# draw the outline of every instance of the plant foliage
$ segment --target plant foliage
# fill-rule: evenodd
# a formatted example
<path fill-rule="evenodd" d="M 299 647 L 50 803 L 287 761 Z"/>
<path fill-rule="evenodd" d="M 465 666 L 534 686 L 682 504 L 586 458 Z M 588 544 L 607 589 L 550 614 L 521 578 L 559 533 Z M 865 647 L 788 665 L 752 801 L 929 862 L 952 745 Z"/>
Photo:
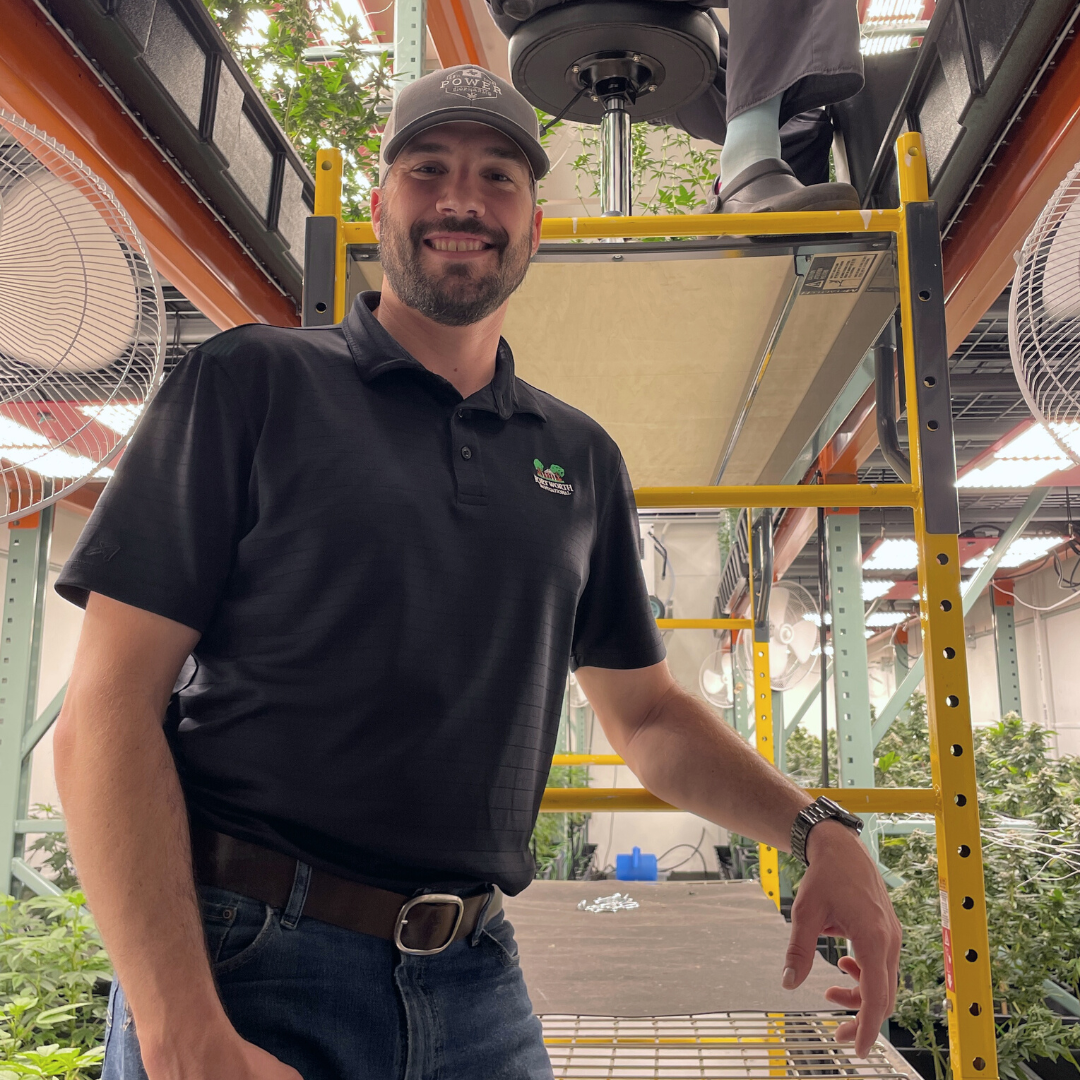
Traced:
<path fill-rule="evenodd" d="M 1080 1024 L 1068 1024 L 1047 1005 L 1047 979 L 1078 996 L 1080 981 L 1080 758 L 1051 759 L 1047 750 L 1047 731 L 1012 714 L 995 725 L 974 730 L 975 760 L 982 828 L 987 908 L 1000 1072 L 1004 1077 L 1023 1080 L 1022 1066 L 1041 1058 L 1074 1062 L 1080 1046 Z M 919 830 L 906 837 L 887 837 L 881 844 L 881 861 L 904 880 L 891 894 L 905 934 L 896 1020 L 913 1035 L 915 1045 L 931 1051 L 939 1078 L 950 1075 L 944 1021 L 944 975 L 936 846 L 933 834 Z M 925 787 L 931 784 L 930 750 L 925 697 L 917 694 L 878 745 L 875 769 L 877 786 Z M 815 776 L 811 768 L 820 762 L 820 741 L 804 731 L 787 742 L 788 763 L 803 784 Z"/>
<path fill-rule="evenodd" d="M 106 997 L 111 967 L 81 892 L 71 891 L 58 896 L 36 897 L 21 901 L 9 896 L 0 896 L 0 1080 L 26 1076 L 56 1076 L 71 1080 L 85 1080 L 98 1074 L 106 1010 Z"/>
<path fill-rule="evenodd" d="M 368 197 L 372 187 L 377 186 L 381 120 L 375 110 L 381 99 L 388 97 L 391 73 L 386 53 L 374 57 L 362 51 L 365 33 L 358 19 L 345 13 L 340 4 L 329 0 L 281 0 L 271 6 L 260 0 L 203 0 L 272 113 L 310 170 L 315 171 L 317 150 L 337 146 L 344 157 L 342 208 L 345 219 L 364 220 L 369 217 Z M 304 62 L 302 54 L 307 47 L 332 43 L 341 52 L 340 58 L 316 63 Z"/>

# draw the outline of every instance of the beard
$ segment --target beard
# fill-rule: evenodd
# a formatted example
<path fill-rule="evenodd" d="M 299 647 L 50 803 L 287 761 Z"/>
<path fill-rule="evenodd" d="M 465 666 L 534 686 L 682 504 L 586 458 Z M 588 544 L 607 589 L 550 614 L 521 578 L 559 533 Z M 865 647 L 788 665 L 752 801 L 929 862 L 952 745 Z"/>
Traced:
<path fill-rule="evenodd" d="M 380 255 L 383 272 L 395 294 L 405 304 L 433 321 L 446 326 L 466 326 L 481 321 L 500 307 L 523 281 L 531 256 L 531 231 L 512 241 L 505 230 L 486 227 L 474 219 L 441 218 L 434 221 L 416 221 L 407 229 L 400 226 L 384 204 L 381 224 Z M 441 230 L 477 236 L 493 247 L 497 266 L 489 272 L 478 271 L 471 261 L 449 262 L 440 273 L 426 271 L 422 265 L 425 236 Z"/>

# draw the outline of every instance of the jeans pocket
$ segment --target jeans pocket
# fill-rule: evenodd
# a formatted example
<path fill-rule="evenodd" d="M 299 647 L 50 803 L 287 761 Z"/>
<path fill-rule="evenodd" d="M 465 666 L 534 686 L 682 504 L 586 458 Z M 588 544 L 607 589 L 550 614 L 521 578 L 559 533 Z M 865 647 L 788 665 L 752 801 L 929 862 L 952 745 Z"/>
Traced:
<path fill-rule="evenodd" d="M 279 916 L 271 907 L 263 902 L 215 888 L 200 890 L 200 904 L 209 957 L 215 974 L 224 974 L 235 970 L 256 957 L 271 943 L 280 931 Z"/>
<path fill-rule="evenodd" d="M 519 958 L 518 949 L 512 925 L 505 917 L 500 915 L 481 932 L 481 941 L 486 943 L 491 951 L 495 952 L 501 961 L 508 966 L 519 966 Z"/>

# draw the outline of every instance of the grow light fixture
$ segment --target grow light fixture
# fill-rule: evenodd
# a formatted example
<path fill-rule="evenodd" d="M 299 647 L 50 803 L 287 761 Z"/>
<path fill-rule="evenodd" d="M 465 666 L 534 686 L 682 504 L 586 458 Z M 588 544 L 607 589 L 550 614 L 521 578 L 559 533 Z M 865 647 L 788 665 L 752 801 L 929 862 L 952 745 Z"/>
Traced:
<path fill-rule="evenodd" d="M 1025 429 L 995 452 L 989 461 L 957 478 L 957 488 L 1026 488 L 1035 486 L 1039 481 L 1052 474 L 1070 468 L 1073 464 L 1042 425 L 1035 424 Z M 1052 424 L 1054 431 L 1080 461 L 1080 421 Z"/>
<path fill-rule="evenodd" d="M 896 584 L 895 580 L 875 579 L 863 579 L 862 584 L 862 597 L 865 602 L 870 602 L 881 597 L 886 595 Z"/>
<path fill-rule="evenodd" d="M 134 426 L 143 409 L 143 405 L 119 404 L 80 406 L 79 411 L 86 417 L 94 420 L 118 434 L 122 436 L 127 434 Z"/>
<path fill-rule="evenodd" d="M 51 446 L 50 440 L 43 435 L 5 416 L 0 415 L 0 457 L 17 466 L 24 466 L 41 477 L 51 479 L 74 479 L 89 475 L 106 478 L 112 475 L 112 470 L 98 465 L 88 458 L 59 449 L 42 454 L 42 450 Z"/>
<path fill-rule="evenodd" d="M 907 621 L 911 617 L 909 613 L 896 611 L 873 612 L 866 617 L 865 623 L 866 627 L 885 628 L 895 626 Z"/>
<path fill-rule="evenodd" d="M 918 564 L 918 550 L 916 542 L 912 539 L 900 538 L 886 538 L 879 543 L 863 563 L 863 571 L 906 571 L 916 569 Z"/>
<path fill-rule="evenodd" d="M 1066 538 L 1062 536 L 1039 536 L 1037 537 L 1020 537 L 1013 541 L 1000 563 L 1001 567 L 1014 568 L 1043 557 L 1056 547 L 1065 542 Z M 979 556 L 967 561 L 963 566 L 970 569 L 978 569 L 985 564 L 989 556 L 989 552 L 985 552 Z"/>

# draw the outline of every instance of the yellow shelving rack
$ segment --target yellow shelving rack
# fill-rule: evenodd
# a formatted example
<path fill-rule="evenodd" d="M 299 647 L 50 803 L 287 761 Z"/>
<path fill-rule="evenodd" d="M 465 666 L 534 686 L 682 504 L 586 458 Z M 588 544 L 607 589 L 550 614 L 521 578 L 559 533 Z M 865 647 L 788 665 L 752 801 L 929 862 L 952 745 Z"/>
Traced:
<path fill-rule="evenodd" d="M 931 789 L 827 789 L 827 794 L 855 813 L 934 813 L 936 827 L 946 979 L 946 1005 L 952 1068 L 956 1080 L 987 1080 L 998 1077 L 981 846 L 968 687 L 958 539 L 959 525 L 950 401 L 941 257 L 936 205 L 929 200 L 925 158 L 920 135 L 909 132 L 896 141 L 901 206 L 895 209 L 787 214 L 650 216 L 550 219 L 543 223 L 544 240 L 893 233 L 896 244 L 906 385 L 912 483 L 890 485 L 852 484 L 641 488 L 635 492 L 639 508 L 911 507 L 918 551 L 920 615 L 924 646 L 932 769 Z M 317 154 L 315 216 L 309 220 L 308 243 L 333 254 L 320 273 L 321 296 L 332 297 L 334 322 L 345 317 L 347 251 L 350 245 L 376 243 L 370 224 L 342 221 L 340 205 L 342 158 L 332 149 Z M 547 789 L 543 812 L 675 810 L 643 789 Z M 754 642 L 754 699 L 758 750 L 772 761 L 772 710 L 767 641 Z M 755 611 L 748 620 L 661 620 L 663 629 L 704 628 L 753 631 Z M 776 850 L 762 850 L 762 888 L 778 904 Z M 563 755 L 554 764 L 620 763 L 613 756 Z"/>

